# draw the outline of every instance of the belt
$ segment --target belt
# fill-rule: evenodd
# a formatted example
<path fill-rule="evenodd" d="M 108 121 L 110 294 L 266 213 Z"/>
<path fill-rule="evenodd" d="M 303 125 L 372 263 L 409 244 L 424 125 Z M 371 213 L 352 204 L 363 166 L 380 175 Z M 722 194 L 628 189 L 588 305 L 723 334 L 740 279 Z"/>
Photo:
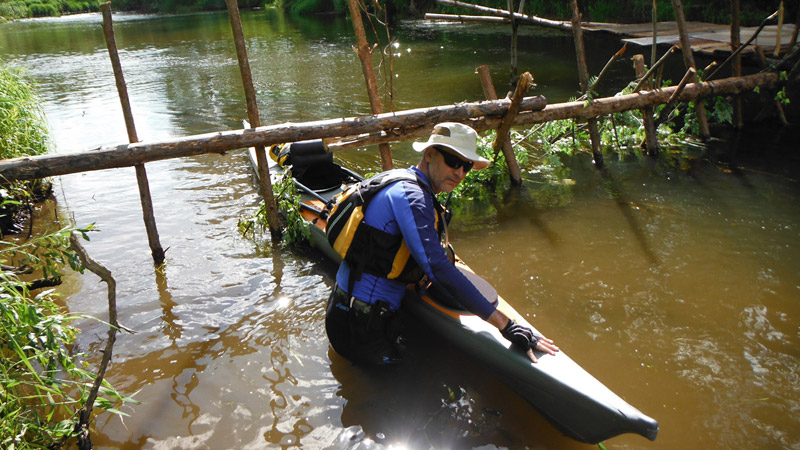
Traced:
<path fill-rule="evenodd" d="M 348 306 L 352 310 L 357 313 L 368 315 L 375 313 L 380 317 L 394 312 L 387 307 L 382 305 L 387 303 L 385 302 L 379 301 L 380 305 L 365 302 L 353 296 L 348 296 L 347 293 L 337 286 L 335 291 L 337 296 L 342 300 L 344 300 L 344 306 Z"/>

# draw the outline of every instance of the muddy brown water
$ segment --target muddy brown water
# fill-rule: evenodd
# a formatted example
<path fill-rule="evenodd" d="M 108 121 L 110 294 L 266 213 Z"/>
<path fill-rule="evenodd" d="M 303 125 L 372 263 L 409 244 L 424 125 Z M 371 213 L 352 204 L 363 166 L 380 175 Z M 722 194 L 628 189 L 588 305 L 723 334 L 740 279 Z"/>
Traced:
<path fill-rule="evenodd" d="M 756 130 L 721 137 L 706 153 L 687 148 L 688 162 L 651 164 L 639 159 L 611 160 L 604 175 L 581 158 L 570 167 L 574 188 L 551 193 L 533 176 L 522 192 L 504 192 L 464 209 L 455 219 L 450 236 L 460 256 L 575 360 L 633 405 L 659 421 L 661 430 L 655 443 L 631 434 L 607 440 L 605 448 L 800 448 L 800 251 L 797 126 L 786 130 Z M 243 151 L 147 164 L 156 218 L 168 262 L 162 271 L 153 268 L 144 231 L 133 169 L 110 170 L 57 177 L 55 210 L 39 219 L 99 226 L 86 246 L 91 256 L 110 268 L 116 279 L 120 321 L 137 332 L 118 336 L 108 380 L 141 403 L 125 407 L 126 417 L 99 415 L 93 440 L 99 449 L 247 448 L 589 448 L 564 437 L 487 371 L 426 329 L 413 330 L 414 356 L 397 370 L 370 371 L 354 368 L 329 350 L 323 327 L 323 306 L 336 268 L 312 252 L 259 248 L 238 234 L 237 221 L 255 210 L 258 199 Z M 169 16 L 115 15 L 117 39 L 140 138 L 153 139 L 240 127 L 244 104 L 227 15 L 213 13 Z M 270 9 L 242 13 L 263 123 L 310 120 L 367 113 L 368 105 L 347 22 L 339 18 L 290 18 Z M 98 15 L 15 22 L 0 27 L 0 47 L 6 63 L 25 67 L 38 84 L 58 152 L 69 152 L 127 141 Z M 508 33 L 494 26 L 402 23 L 394 51 L 397 109 L 480 100 L 483 95 L 473 68 L 489 63 L 499 92 L 508 81 Z M 555 103 L 575 95 L 577 82 L 570 34 L 524 28 L 520 43 L 520 68 L 534 71 L 539 91 Z M 59 289 L 70 311 L 105 317 L 106 289 L 93 274 L 70 274 Z M 98 357 L 107 332 L 100 323 L 81 320 L 80 349 Z M 363 172 L 376 170 L 379 159 L 374 149 L 342 152 L 343 163 Z M 591 70 L 597 72 L 617 43 L 589 40 Z M 399 164 L 413 164 L 415 156 L 407 144 L 392 147 Z M 627 64 L 615 68 L 617 80 L 631 76 Z"/>

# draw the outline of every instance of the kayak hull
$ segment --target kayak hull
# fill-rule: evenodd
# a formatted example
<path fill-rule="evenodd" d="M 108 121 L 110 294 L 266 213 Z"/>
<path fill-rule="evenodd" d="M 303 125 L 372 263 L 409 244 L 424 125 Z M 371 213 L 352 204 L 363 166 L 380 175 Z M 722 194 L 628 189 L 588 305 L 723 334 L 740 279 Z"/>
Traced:
<path fill-rule="evenodd" d="M 658 423 L 627 403 L 586 371 L 562 351 L 552 355 L 537 352 L 538 363 L 532 363 L 524 352 L 511 346 L 510 342 L 503 338 L 497 329 L 473 314 L 446 307 L 427 295 L 408 295 L 404 302 L 410 312 L 429 327 L 436 331 L 473 359 L 479 362 L 531 405 L 566 436 L 585 443 L 596 444 L 612 437 L 627 433 L 635 433 L 654 441 L 658 433 Z M 541 334 L 502 298 L 498 298 L 498 308 L 519 323 L 529 326 L 536 334 Z"/>

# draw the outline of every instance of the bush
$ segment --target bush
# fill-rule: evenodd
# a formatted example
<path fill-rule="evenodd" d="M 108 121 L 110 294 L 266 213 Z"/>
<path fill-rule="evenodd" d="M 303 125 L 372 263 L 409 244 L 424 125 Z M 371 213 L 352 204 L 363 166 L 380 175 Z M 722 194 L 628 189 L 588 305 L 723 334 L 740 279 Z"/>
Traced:
<path fill-rule="evenodd" d="M 45 118 L 32 84 L 23 75 L 21 71 L 0 66 L 0 158 L 10 158 L 43 154 L 49 152 L 50 144 Z"/>
<path fill-rule="evenodd" d="M 85 406 L 87 392 L 96 377 L 81 365 L 82 354 L 74 354 L 74 343 L 78 330 L 70 325 L 73 317 L 66 314 L 54 302 L 55 296 L 52 291 L 46 291 L 32 297 L 25 283 L 14 275 L 3 271 L 0 275 L 0 332 L 4 338 L 0 342 L 0 390 L 4 399 L 0 404 L 0 448 L 30 449 L 61 447 L 66 439 L 74 436 L 79 411 Z M 77 257 L 69 246 L 68 239 L 71 229 L 65 229 L 22 244 L 0 243 L 0 261 L 4 264 L 25 264 L 49 277 L 58 276 L 61 265 L 68 264 L 76 270 L 80 269 Z M 131 400 L 121 396 L 106 383 L 94 405 L 112 412 L 119 412 L 112 406 Z"/>
<path fill-rule="evenodd" d="M 27 17 L 29 16 L 28 6 L 22 1 L 13 1 L 6 3 L 0 3 L 0 16 L 9 19 L 15 19 Z"/>
<path fill-rule="evenodd" d="M 56 5 L 49 3 L 34 3 L 29 6 L 29 12 L 32 17 L 41 17 L 56 16 L 60 15 L 60 11 Z"/>
<path fill-rule="evenodd" d="M 4 159 L 48 153 L 50 147 L 49 136 L 44 116 L 32 86 L 19 71 L 0 66 L 0 158 Z M 20 205 L 30 205 L 32 200 L 49 195 L 49 189 L 39 192 L 44 184 L 40 181 L 13 184 L 0 183 L 0 234 L 5 234 L 17 231 L 18 216 L 27 209 Z"/>

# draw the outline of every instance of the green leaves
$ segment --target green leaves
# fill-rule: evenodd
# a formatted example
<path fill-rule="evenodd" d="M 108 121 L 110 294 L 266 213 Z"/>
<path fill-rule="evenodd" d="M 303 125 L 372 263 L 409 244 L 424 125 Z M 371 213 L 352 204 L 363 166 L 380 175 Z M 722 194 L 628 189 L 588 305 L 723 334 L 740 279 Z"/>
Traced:
<path fill-rule="evenodd" d="M 278 181 L 273 183 L 273 189 L 278 209 L 281 215 L 283 228 L 283 236 L 282 245 L 291 246 L 300 246 L 309 244 L 311 239 L 311 232 L 308 225 L 302 216 L 300 204 L 300 195 L 291 177 L 291 171 L 287 169 Z M 238 225 L 240 233 L 246 238 L 256 241 L 269 229 L 266 206 L 263 201 L 256 212 L 252 217 L 240 218 Z"/>
<path fill-rule="evenodd" d="M 79 331 L 70 324 L 74 317 L 66 314 L 54 302 L 56 295 L 51 289 L 32 296 L 24 283 L 11 273 L 0 271 L 0 389 L 0 418 L 0 448 L 28 449 L 57 447 L 73 435 L 78 413 L 83 406 L 95 375 L 82 367 L 85 355 L 74 351 L 76 337 Z M 71 230 L 67 229 L 21 244 L 0 243 L 0 262 L 23 261 L 52 276 L 58 276 L 60 267 L 67 262 L 78 264 L 69 249 L 67 239 Z M 105 382 L 101 406 L 112 413 L 119 412 L 119 406 L 130 400 L 117 392 Z M 90 226 L 78 230 L 88 239 L 87 233 L 94 228 Z"/>

